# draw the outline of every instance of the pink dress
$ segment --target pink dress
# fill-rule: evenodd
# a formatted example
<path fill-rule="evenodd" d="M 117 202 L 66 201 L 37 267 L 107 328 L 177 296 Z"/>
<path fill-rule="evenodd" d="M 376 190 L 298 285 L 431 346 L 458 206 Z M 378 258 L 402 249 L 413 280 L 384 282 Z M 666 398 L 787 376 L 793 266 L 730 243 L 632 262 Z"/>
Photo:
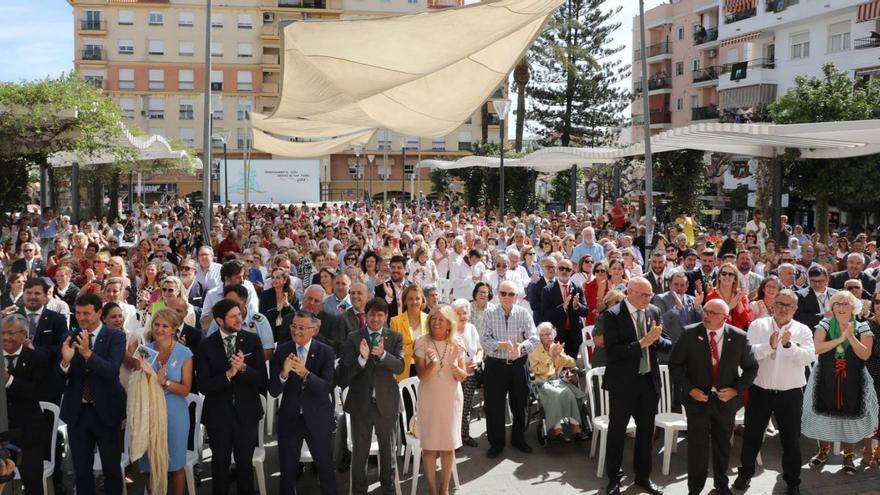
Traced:
<path fill-rule="evenodd" d="M 418 392 L 417 407 L 419 435 L 422 449 L 441 451 L 451 451 L 461 447 L 461 422 L 463 407 L 463 395 L 461 385 L 453 376 L 452 367 L 453 360 L 462 352 L 463 346 L 458 341 L 450 346 L 446 341 L 434 341 L 428 334 L 419 338 L 414 345 L 414 355 L 421 358 L 425 357 L 427 349 L 432 348 L 441 359 L 442 367 L 438 364 L 430 378 L 420 381 Z"/>

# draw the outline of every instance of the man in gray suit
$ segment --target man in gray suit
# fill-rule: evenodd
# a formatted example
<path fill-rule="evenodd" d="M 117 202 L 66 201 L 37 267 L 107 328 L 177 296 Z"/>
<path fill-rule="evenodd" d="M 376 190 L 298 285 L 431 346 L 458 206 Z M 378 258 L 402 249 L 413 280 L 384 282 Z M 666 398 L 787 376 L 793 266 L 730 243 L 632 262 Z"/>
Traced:
<path fill-rule="evenodd" d="M 754 262 L 751 253 L 746 250 L 742 250 L 737 253 L 736 262 L 737 269 L 740 273 L 740 284 L 744 291 L 748 293 L 750 299 L 754 297 L 758 288 L 763 280 L 762 276 L 754 271 Z"/>
<path fill-rule="evenodd" d="M 348 391 L 343 408 L 351 417 L 351 431 L 353 442 L 351 481 L 353 495 L 367 495 L 366 467 L 374 427 L 379 445 L 381 470 L 380 477 L 383 495 L 395 494 L 394 479 L 395 443 L 397 419 L 401 409 L 400 394 L 395 376 L 404 370 L 402 335 L 385 328 L 389 309 L 383 298 L 374 298 L 366 304 L 366 328 L 350 333 L 343 347 L 343 365 Z"/>
<path fill-rule="evenodd" d="M 670 290 L 656 296 L 653 302 L 661 311 L 661 321 L 664 332 L 674 345 L 682 334 L 685 326 L 702 320 L 702 306 L 704 294 L 701 288 L 696 288 L 696 296 L 687 295 L 688 282 L 687 273 L 682 271 L 675 271 L 670 275 L 669 286 Z M 668 355 L 662 353 L 659 357 L 661 364 L 668 364 Z"/>

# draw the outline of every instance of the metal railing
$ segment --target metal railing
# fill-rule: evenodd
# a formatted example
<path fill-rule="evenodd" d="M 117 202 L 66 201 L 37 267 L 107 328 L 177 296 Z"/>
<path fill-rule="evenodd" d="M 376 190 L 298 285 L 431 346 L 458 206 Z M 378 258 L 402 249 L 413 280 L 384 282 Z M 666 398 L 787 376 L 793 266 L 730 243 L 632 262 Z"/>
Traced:
<path fill-rule="evenodd" d="M 765 58 L 761 58 L 757 59 L 754 59 L 747 62 L 747 67 L 752 68 L 775 69 L 775 59 Z M 733 66 L 738 63 L 728 63 L 720 66 L 720 70 L 719 75 L 722 75 L 731 72 Z"/>
<path fill-rule="evenodd" d="M 700 107 L 696 107 L 692 109 L 692 121 L 705 120 L 716 120 L 720 118 L 720 112 L 717 106 L 712 105 L 710 106 Z"/>
<path fill-rule="evenodd" d="M 746 11 L 731 13 L 725 15 L 725 23 L 729 24 L 753 17 L 757 16 L 757 11 L 756 7 Z"/>
<path fill-rule="evenodd" d="M 278 7 L 304 8 L 325 9 L 326 7 L 326 0 L 278 0 Z"/>
<path fill-rule="evenodd" d="M 672 48 L 672 42 L 660 42 L 646 47 L 646 51 L 648 58 L 654 57 L 660 55 L 667 54 L 671 54 Z M 641 60 L 641 49 L 636 49 L 634 52 L 634 60 Z"/>
<path fill-rule="evenodd" d="M 718 79 L 719 75 L 719 66 L 711 66 L 695 70 L 692 72 L 693 76 L 693 83 L 698 83 Z"/>
<path fill-rule="evenodd" d="M 693 35 L 695 45 L 698 45 L 717 40 L 718 38 L 718 28 L 716 27 L 707 29 L 695 31 Z"/>
<path fill-rule="evenodd" d="M 800 0 L 766 0 L 766 11 L 776 13 L 781 12 L 785 10 L 790 6 L 798 4 Z"/>
<path fill-rule="evenodd" d="M 106 21 L 102 20 L 81 19 L 81 30 L 90 31 L 106 31 Z"/>
<path fill-rule="evenodd" d="M 858 50 L 861 49 L 867 49 L 880 47 L 880 37 L 875 37 L 871 36 L 871 37 L 858 38 L 854 40 L 854 49 Z"/>
<path fill-rule="evenodd" d="M 663 76 L 651 76 L 648 80 L 648 90 L 651 91 L 663 89 L 671 89 L 672 85 L 671 78 Z M 643 92 L 641 80 L 635 80 L 633 87 L 633 91 L 637 93 Z"/>
<path fill-rule="evenodd" d="M 667 124 L 671 123 L 671 113 L 668 108 L 662 108 L 658 109 L 650 109 L 650 120 L 651 124 Z M 633 125 L 644 125 L 644 114 L 637 114 L 632 116 Z"/>
<path fill-rule="evenodd" d="M 95 47 L 97 48 L 90 48 L 82 50 L 82 60 L 105 60 L 104 50 L 101 48 Z"/>

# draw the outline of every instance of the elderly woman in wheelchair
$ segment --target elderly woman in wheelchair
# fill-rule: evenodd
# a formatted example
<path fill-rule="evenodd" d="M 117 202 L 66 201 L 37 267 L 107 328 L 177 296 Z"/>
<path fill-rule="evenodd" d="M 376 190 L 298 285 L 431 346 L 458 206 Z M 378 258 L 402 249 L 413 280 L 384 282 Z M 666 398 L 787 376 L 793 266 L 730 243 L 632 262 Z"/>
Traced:
<path fill-rule="evenodd" d="M 554 342 L 557 330 L 548 322 L 542 322 L 537 329 L 540 342 L 529 355 L 530 372 L 534 375 L 533 387 L 543 410 L 545 424 L 552 427 L 548 436 L 550 440 L 570 440 L 563 436 L 562 421 L 568 419 L 574 440 L 585 440 L 587 436 L 582 427 L 581 406 L 585 395 L 576 384 L 576 359 L 565 354 L 563 344 Z"/>

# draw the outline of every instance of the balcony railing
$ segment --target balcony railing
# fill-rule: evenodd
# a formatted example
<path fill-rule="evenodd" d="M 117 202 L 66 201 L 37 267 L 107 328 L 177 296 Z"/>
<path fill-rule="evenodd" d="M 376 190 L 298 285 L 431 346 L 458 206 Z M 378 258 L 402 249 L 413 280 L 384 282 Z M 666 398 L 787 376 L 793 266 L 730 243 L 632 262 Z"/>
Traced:
<path fill-rule="evenodd" d="M 798 4 L 800 0 L 766 0 L 766 11 L 776 13 L 781 12 L 785 10 L 790 6 Z"/>
<path fill-rule="evenodd" d="M 278 7 L 302 8 L 325 9 L 326 7 L 326 0 L 278 0 Z"/>
<path fill-rule="evenodd" d="M 720 70 L 720 67 L 716 66 L 707 67 L 693 71 L 693 83 L 699 83 L 707 81 L 714 80 L 718 79 Z"/>
<path fill-rule="evenodd" d="M 106 31 L 106 21 L 101 20 L 83 19 L 81 21 L 81 30 L 88 31 Z"/>
<path fill-rule="evenodd" d="M 648 83 L 648 87 L 649 91 L 665 89 L 671 89 L 672 83 L 671 79 L 667 77 L 658 75 L 654 75 L 649 78 Z M 633 86 L 634 93 L 641 93 L 643 89 L 641 80 L 636 80 Z"/>
<path fill-rule="evenodd" d="M 716 27 L 705 29 L 701 27 L 693 34 L 694 40 L 694 44 L 698 45 L 714 41 L 718 39 L 718 28 Z"/>
<path fill-rule="evenodd" d="M 656 44 L 650 45 L 646 47 L 646 50 L 648 58 L 654 57 L 660 55 L 667 54 L 671 54 L 672 48 L 671 42 L 662 42 Z M 634 60 L 641 60 L 641 50 L 637 49 L 634 53 Z"/>
<path fill-rule="evenodd" d="M 696 107 L 692 109 L 692 121 L 707 120 L 716 120 L 720 118 L 720 112 L 717 106 L 711 105 L 712 106 L 700 107 Z"/>
<path fill-rule="evenodd" d="M 761 58 L 748 61 L 747 67 L 750 68 L 775 69 L 775 59 L 765 58 Z M 727 73 L 731 72 L 732 68 L 737 63 L 727 63 L 718 67 L 720 68 L 719 75 L 727 74 Z"/>
<path fill-rule="evenodd" d="M 663 108 L 659 109 L 650 109 L 650 120 L 651 124 L 667 124 L 671 123 L 671 113 L 668 108 Z M 644 125 L 644 114 L 637 114 L 632 116 L 633 125 Z"/>
<path fill-rule="evenodd" d="M 487 117 L 487 125 L 495 126 L 500 125 L 500 119 L 497 114 L 488 114 Z"/>
<path fill-rule="evenodd" d="M 752 8 L 752 9 L 740 12 L 725 14 L 725 23 L 730 24 L 753 17 L 757 15 L 757 8 Z"/>
<path fill-rule="evenodd" d="M 89 48 L 82 50 L 82 60 L 105 60 L 105 56 L 103 48 Z"/>
<path fill-rule="evenodd" d="M 854 40 L 854 49 L 867 49 L 880 47 L 880 37 L 875 37 L 871 36 L 871 37 L 858 38 Z"/>

